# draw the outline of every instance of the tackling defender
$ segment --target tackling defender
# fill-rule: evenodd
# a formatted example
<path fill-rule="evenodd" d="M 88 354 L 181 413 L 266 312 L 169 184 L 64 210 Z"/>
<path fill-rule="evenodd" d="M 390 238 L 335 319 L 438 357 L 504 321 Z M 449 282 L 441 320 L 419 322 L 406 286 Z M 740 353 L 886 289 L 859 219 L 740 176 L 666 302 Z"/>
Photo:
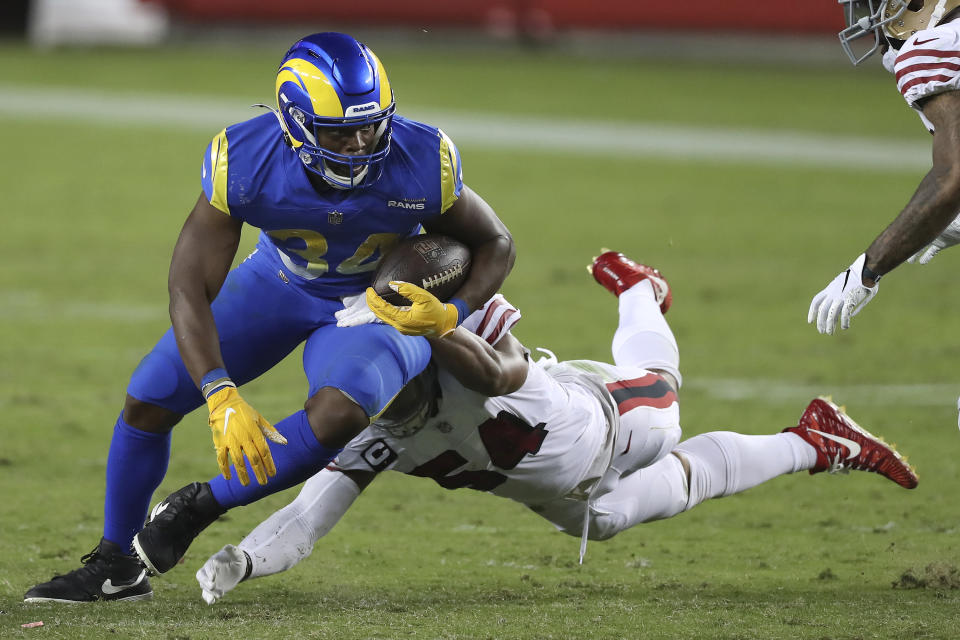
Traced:
<path fill-rule="evenodd" d="M 446 334 L 498 290 L 513 264 L 515 251 L 510 234 L 487 203 L 463 183 L 459 151 L 441 130 L 397 115 L 393 92 L 382 64 L 369 48 L 344 33 L 319 33 L 298 40 L 283 57 L 276 78 L 277 109 L 222 130 L 208 146 L 202 162 L 202 192 L 181 231 L 170 265 L 169 282 L 171 327 L 133 372 L 122 412 L 116 422 L 108 456 L 103 537 L 80 568 L 29 589 L 24 601 L 141 600 L 153 595 L 146 573 L 130 545 L 145 519 L 151 497 L 165 475 L 170 453 L 170 431 L 184 416 L 206 402 L 221 474 L 194 496 L 230 508 L 297 484 L 326 466 L 346 443 L 378 416 L 403 386 L 423 370 L 430 358 L 430 346 L 422 336 Z M 474 268 L 461 289 L 424 324 L 369 324 L 341 328 L 354 312 L 382 255 L 401 239 L 421 228 L 455 238 L 470 247 Z M 305 407 L 273 426 L 241 397 L 237 388 L 270 369 L 303 342 L 303 367 L 310 386 Z M 245 222 L 261 229 L 257 249 L 234 270 L 230 270 Z"/>
<path fill-rule="evenodd" d="M 308 480 L 296 500 L 261 524 L 236 547 L 229 545 L 209 559 L 197 576 L 209 604 L 215 602 L 244 578 L 264 576 L 288 569 L 309 555 L 317 539 L 328 533 L 375 476 L 386 469 L 433 479 L 445 488 L 474 488 L 521 502 L 568 534 L 581 537 L 581 561 L 587 539 L 603 540 L 637 524 L 674 516 L 705 500 L 739 492 L 780 475 L 803 470 L 832 472 L 855 469 L 878 472 L 908 489 L 917 485 L 915 473 L 893 450 L 857 426 L 833 404 L 819 398 L 810 403 L 797 424 L 776 435 L 750 436 L 729 432 L 706 433 L 681 442 L 677 393 L 681 381 L 677 343 L 663 315 L 673 300 L 667 282 L 659 272 L 611 251 L 595 259 L 591 270 L 596 280 L 619 297 L 620 321 L 612 343 L 615 365 L 589 361 L 530 361 L 530 352 L 509 333 L 520 313 L 499 296 L 469 318 L 448 340 L 432 340 L 434 363 L 405 388 L 383 416 L 349 444 L 329 467 Z M 138 535 L 152 541 L 153 559 L 165 570 L 173 567 L 199 532 L 217 514 L 199 502 L 183 499 L 186 487 L 158 505 L 156 517 Z M 424 308 L 441 304 L 424 290 L 402 283 L 398 291 Z M 376 314 L 391 317 L 396 309 L 372 296 L 369 304 Z"/>
<path fill-rule="evenodd" d="M 815 323 L 819 333 L 834 334 L 836 330 L 849 328 L 851 320 L 877 293 L 879 278 L 907 260 L 926 265 L 941 249 L 960 243 L 960 72 L 960 0 L 839 0 L 844 5 L 847 26 L 839 35 L 843 47 L 853 63 L 858 64 L 882 48 L 884 68 L 895 74 L 898 89 L 932 135 L 933 166 L 920 183 L 907 205 L 893 221 L 850 266 L 813 298 L 808 311 L 808 323 Z M 868 45 L 861 51 L 855 53 L 854 48 L 865 41 Z"/>

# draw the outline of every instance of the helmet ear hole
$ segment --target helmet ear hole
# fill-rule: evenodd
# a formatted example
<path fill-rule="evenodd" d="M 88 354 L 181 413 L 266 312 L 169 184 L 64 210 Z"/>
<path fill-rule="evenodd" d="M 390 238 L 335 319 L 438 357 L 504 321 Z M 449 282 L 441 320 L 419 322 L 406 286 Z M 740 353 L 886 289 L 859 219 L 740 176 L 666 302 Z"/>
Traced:
<path fill-rule="evenodd" d="M 925 0 L 911 0 L 907 7 L 907 11 L 916 12 L 920 11 L 924 8 Z"/>

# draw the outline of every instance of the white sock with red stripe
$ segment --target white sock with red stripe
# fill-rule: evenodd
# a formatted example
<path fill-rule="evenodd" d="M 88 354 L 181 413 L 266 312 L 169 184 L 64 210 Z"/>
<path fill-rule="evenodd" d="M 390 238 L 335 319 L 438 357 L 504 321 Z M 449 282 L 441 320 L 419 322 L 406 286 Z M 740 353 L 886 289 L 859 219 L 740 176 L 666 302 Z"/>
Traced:
<path fill-rule="evenodd" d="M 652 286 L 649 281 L 643 280 L 624 292 L 619 297 L 619 325 L 613 339 L 612 350 L 615 363 L 619 366 L 632 366 L 666 371 L 674 376 L 679 384 L 681 380 L 679 369 L 679 351 L 675 338 L 656 301 Z"/>

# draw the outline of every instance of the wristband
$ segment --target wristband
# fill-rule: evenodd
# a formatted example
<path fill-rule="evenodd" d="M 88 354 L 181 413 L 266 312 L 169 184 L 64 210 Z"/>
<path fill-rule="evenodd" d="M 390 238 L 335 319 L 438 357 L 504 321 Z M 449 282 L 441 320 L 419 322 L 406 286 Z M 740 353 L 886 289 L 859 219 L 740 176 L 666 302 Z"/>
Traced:
<path fill-rule="evenodd" d="M 452 304 L 457 310 L 458 314 L 457 325 L 458 327 L 470 314 L 470 310 L 468 304 L 463 300 L 459 298 L 451 298 L 448 302 L 448 304 Z"/>
<path fill-rule="evenodd" d="M 245 569 L 244 574 L 240 581 L 241 582 L 247 580 L 250 576 L 252 572 L 253 565 L 252 560 L 249 554 L 244 550 L 240 549 L 245 559 Z"/>
<path fill-rule="evenodd" d="M 861 280 L 865 278 L 873 280 L 875 284 L 878 283 L 882 276 L 871 270 L 866 266 L 866 262 L 864 260 L 864 265 L 862 269 Z"/>
<path fill-rule="evenodd" d="M 236 388 L 236 385 L 229 376 L 224 368 L 215 368 L 205 374 L 201 380 L 201 394 L 206 400 L 211 395 L 222 388 L 229 387 Z"/>

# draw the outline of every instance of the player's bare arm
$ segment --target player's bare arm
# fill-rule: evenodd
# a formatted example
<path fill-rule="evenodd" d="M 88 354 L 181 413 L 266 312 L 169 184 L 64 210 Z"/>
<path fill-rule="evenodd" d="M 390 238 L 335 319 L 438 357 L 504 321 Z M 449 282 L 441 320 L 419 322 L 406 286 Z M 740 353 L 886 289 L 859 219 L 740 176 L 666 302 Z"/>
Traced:
<path fill-rule="evenodd" d="M 241 235 L 242 223 L 214 208 L 202 193 L 184 224 L 174 250 L 168 278 L 169 311 L 179 351 L 189 373 L 199 388 L 202 377 L 209 371 L 224 367 L 216 328 L 209 305 L 220 290 L 235 256 Z"/>
<path fill-rule="evenodd" d="M 489 397 L 495 397 L 512 393 L 521 387 L 526 379 L 529 367 L 528 352 L 518 340 L 509 333 L 505 335 L 493 347 L 472 331 L 459 327 L 455 331 L 442 338 L 430 339 L 434 360 L 443 368 L 449 371 L 465 387 Z"/>
<path fill-rule="evenodd" d="M 211 428 L 219 467 L 225 479 L 231 477 L 230 462 L 234 465 L 239 480 L 244 487 L 250 482 L 243 458 L 248 459 L 260 486 L 277 473 L 266 439 L 279 444 L 287 444 L 285 440 L 267 420 L 241 398 L 235 385 L 226 372 L 219 344 L 219 337 L 210 304 L 220 291 L 235 256 L 241 235 L 242 223 L 214 208 L 202 193 L 183 226 L 173 253 L 168 283 L 170 299 L 170 315 L 179 352 L 189 374 L 206 399 L 210 413 L 208 423 Z"/>
<path fill-rule="evenodd" d="M 477 309 L 498 291 L 512 268 L 515 260 L 515 247 L 511 234 L 489 204 L 464 184 L 460 198 L 444 213 L 423 224 L 429 232 L 447 235 L 465 243 L 471 250 L 472 264 L 469 277 L 462 287 L 453 297 L 465 301 L 471 310 Z"/>
<path fill-rule="evenodd" d="M 923 179 L 907 205 L 894 221 L 878 236 L 866 251 L 866 267 L 877 274 L 887 273 L 937 237 L 956 216 L 960 206 L 960 91 L 948 91 L 927 99 L 923 105 L 923 113 L 935 127 L 933 135 L 933 166 Z M 863 285 L 872 286 L 876 282 L 864 276 Z"/>

